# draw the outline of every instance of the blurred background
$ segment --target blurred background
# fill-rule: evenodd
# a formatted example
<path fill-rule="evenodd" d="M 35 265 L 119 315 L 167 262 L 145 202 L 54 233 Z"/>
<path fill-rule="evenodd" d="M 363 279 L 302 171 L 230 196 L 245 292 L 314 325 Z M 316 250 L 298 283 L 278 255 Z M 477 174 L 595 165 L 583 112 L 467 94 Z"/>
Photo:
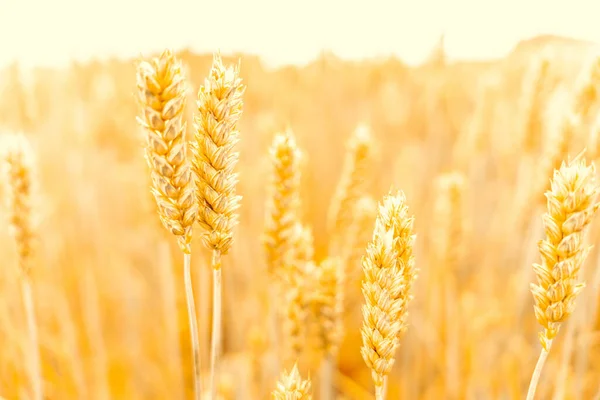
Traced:
<path fill-rule="evenodd" d="M 343 168 L 348 141 L 359 124 L 368 124 L 373 136 L 373 154 L 363 196 L 378 202 L 392 187 L 404 191 L 415 221 L 417 266 L 421 270 L 410 306 L 409 328 L 400 345 L 388 389 L 388 399 L 523 399 L 540 349 L 529 284 L 534 278 L 531 264 L 539 260 L 536 243 L 542 236 L 543 192 L 553 170 L 540 167 L 571 157 L 585 149 L 589 161 L 600 155 L 598 108 L 600 80 L 598 7 L 591 1 L 383 1 L 164 1 L 0 0 L 0 131 L 24 133 L 33 146 L 37 167 L 38 190 L 34 202 L 38 238 L 32 277 L 46 399 L 186 399 L 192 396 L 192 372 L 180 253 L 175 241 L 158 220 L 143 154 L 144 139 L 136 120 L 136 63 L 171 47 L 182 61 L 191 86 L 188 108 L 191 117 L 197 92 L 210 70 L 213 52 L 220 51 L 227 65 L 241 59 L 241 75 L 247 87 L 240 127 L 239 192 L 243 197 L 233 248 L 224 261 L 223 365 L 218 390 L 223 399 L 267 399 L 279 376 L 269 341 L 263 299 L 268 287 L 262 235 L 270 170 L 268 151 L 274 134 L 290 126 L 302 151 L 302 216 L 313 230 L 316 263 L 328 257 L 327 214 Z M 599 286 L 599 251 L 593 249 L 581 274 L 587 285 L 570 320 L 562 328 L 541 378 L 537 396 L 546 399 L 600 399 Z M 28 339 L 14 245 L 6 222 L 0 228 L 0 395 L 7 400 L 33 398 L 27 370 Z M 348 267 L 359 277 L 346 289 L 345 334 L 334 380 L 337 399 L 374 399 L 370 372 L 361 357 L 360 266 L 358 261 Z M 192 262 L 204 365 L 208 365 L 211 299 L 209 254 L 195 237 Z M 309 352 L 299 365 L 302 376 L 311 376 L 318 400 L 318 357 Z M 575 134 L 557 151 L 563 122 L 573 112 L 581 117 Z M 459 176 L 458 203 L 450 199 L 444 177 Z M 588 236 L 590 243 L 598 242 L 600 225 L 595 221 Z M 373 224 L 363 229 L 370 236 Z"/>

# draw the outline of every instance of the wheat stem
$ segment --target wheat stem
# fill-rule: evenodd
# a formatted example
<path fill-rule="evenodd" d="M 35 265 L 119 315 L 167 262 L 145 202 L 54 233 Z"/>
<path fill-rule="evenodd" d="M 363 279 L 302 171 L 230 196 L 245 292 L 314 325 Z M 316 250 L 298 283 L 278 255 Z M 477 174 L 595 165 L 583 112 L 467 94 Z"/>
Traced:
<path fill-rule="evenodd" d="M 39 345 L 38 336 L 33 297 L 29 278 L 25 276 L 21 281 L 21 287 L 22 297 L 25 309 L 30 339 L 30 355 L 31 381 L 35 400 L 43 400 Z"/>
<path fill-rule="evenodd" d="M 184 253 L 184 278 L 186 299 L 188 315 L 192 345 L 193 353 L 194 383 L 195 399 L 199 400 L 201 395 L 200 372 L 200 347 L 198 335 L 198 329 L 195 306 L 191 274 L 191 254 L 187 253 Z"/>
<path fill-rule="evenodd" d="M 320 393 L 320 399 L 325 400 L 330 400 L 334 399 L 333 392 L 333 382 L 334 362 L 333 356 L 329 355 L 324 358 L 321 368 Z"/>
<path fill-rule="evenodd" d="M 218 367 L 218 359 L 221 345 L 221 294 L 222 290 L 221 257 L 221 252 L 215 248 L 212 252 L 213 284 L 213 309 L 211 351 L 210 391 L 211 395 L 211 399 L 216 399 L 216 378 Z"/>
<path fill-rule="evenodd" d="M 376 386 L 376 400 L 385 400 L 386 396 L 386 384 L 380 386 Z M 385 377 L 384 380 L 387 380 Z"/>
<path fill-rule="evenodd" d="M 550 350 L 552 344 L 552 340 L 548 340 L 546 345 L 546 349 L 542 348 L 541 352 L 531 379 L 527 395 L 526 400 L 533 400 L 535 395 L 536 390 L 541 374 L 542 370 L 544 366 Z"/>

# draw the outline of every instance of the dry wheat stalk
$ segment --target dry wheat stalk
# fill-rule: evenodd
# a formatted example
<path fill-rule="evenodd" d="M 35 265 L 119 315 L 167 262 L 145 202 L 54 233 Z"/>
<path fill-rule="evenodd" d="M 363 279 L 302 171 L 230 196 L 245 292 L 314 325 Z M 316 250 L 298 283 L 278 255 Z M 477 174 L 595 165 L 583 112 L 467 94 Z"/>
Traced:
<path fill-rule="evenodd" d="M 460 305 L 460 293 L 458 273 L 464 256 L 465 248 L 465 222 L 463 210 L 465 178 L 460 172 L 450 172 L 439 176 L 436 182 L 436 189 L 433 216 L 435 223 L 432 230 L 432 246 L 433 272 L 432 276 L 439 285 L 433 289 L 439 294 L 439 302 L 434 306 L 442 312 L 433 318 L 438 322 L 437 329 L 441 346 L 441 361 L 446 368 L 446 372 L 443 377 L 446 394 L 452 397 L 456 397 L 456 388 L 464 378 L 458 375 L 458 352 L 461 346 L 460 322 L 462 311 Z"/>
<path fill-rule="evenodd" d="M 336 256 L 342 256 L 345 252 L 344 246 L 348 237 L 348 230 L 354 220 L 354 208 L 360 197 L 365 194 L 371 165 L 370 158 L 372 154 L 373 144 L 372 136 L 369 127 L 365 125 L 359 125 L 348 141 L 346 155 L 341 176 L 329 209 L 327 217 L 328 234 L 330 242 L 329 254 Z"/>
<path fill-rule="evenodd" d="M 408 215 L 408 208 L 405 203 L 405 195 L 398 191 L 395 195 L 389 194 L 383 199 L 374 228 L 372 241 L 368 245 L 366 254 L 363 258 L 363 269 L 364 273 L 363 288 L 364 297 L 362 334 L 363 344 L 361 352 L 366 364 L 371 370 L 376 389 L 376 396 L 378 400 L 385 398 L 384 390 L 386 378 L 392 368 L 395 358 L 395 354 L 402 333 L 406 330 L 407 306 L 412 297 L 410 290 L 416 275 L 412 250 L 414 241 L 413 228 L 413 218 Z"/>
<path fill-rule="evenodd" d="M 164 226 L 177 237 L 178 243 L 184 255 L 184 281 L 193 352 L 194 374 L 194 389 L 197 400 L 201 394 L 200 381 L 200 352 L 195 307 L 190 270 L 191 260 L 191 242 L 194 224 L 197 214 L 197 207 L 194 195 L 194 182 L 187 155 L 185 112 L 186 90 L 186 82 L 181 70 L 181 65 L 170 50 L 166 50 L 158 57 L 149 62 L 143 61 L 138 65 L 137 76 L 138 99 L 140 104 L 141 112 L 138 122 L 145 128 L 146 136 L 145 156 L 149 167 L 152 181 L 152 192 L 157 203 L 159 216 Z"/>
<path fill-rule="evenodd" d="M 282 374 L 280 379 L 277 383 L 277 387 L 272 393 L 272 400 L 310 400 L 312 399 L 310 378 L 306 380 L 302 380 L 296 364 L 292 369 L 288 374 L 285 370 Z"/>
<path fill-rule="evenodd" d="M 6 138 L 6 151 L 5 158 L 7 177 L 7 195 L 9 210 L 10 225 L 17 250 L 19 267 L 21 274 L 20 284 L 23 302 L 27 319 L 30 340 L 29 369 L 33 398 L 37 400 L 42 400 L 44 396 L 43 391 L 41 366 L 35 309 L 31 281 L 31 271 L 33 260 L 33 247 L 36 236 L 32 208 L 33 185 L 35 185 L 33 152 L 26 138 L 22 135 L 13 135 Z"/>
<path fill-rule="evenodd" d="M 229 252 L 233 239 L 233 230 L 238 221 L 238 210 L 241 198 L 236 192 L 238 176 L 234 171 L 239 158 L 239 153 L 233 149 L 239 140 L 237 125 L 242 114 L 243 102 L 242 98 L 245 88 L 239 75 L 239 67 L 224 67 L 220 54 L 216 54 L 208 77 L 199 89 L 197 102 L 198 112 L 195 116 L 196 136 L 192 147 L 193 155 L 193 169 L 196 179 L 196 198 L 198 205 L 198 222 L 202 229 L 203 242 L 212 252 L 213 284 L 213 310 L 211 352 L 211 393 L 214 400 L 216 393 L 215 379 L 218 368 L 218 356 L 221 346 L 221 257 Z"/>
<path fill-rule="evenodd" d="M 530 284 L 535 303 L 534 308 L 536 318 L 544 329 L 538 336 L 543 347 L 526 398 L 533 399 L 542 368 L 561 323 L 567 319 L 574 309 L 576 297 L 584 287 L 584 283 L 579 282 L 579 272 L 590 250 L 584 243 L 586 229 L 600 205 L 595 201 L 600 188 L 596 181 L 594 164 L 587 165 L 581 154 L 572 161 L 562 164 L 559 170 L 555 171 L 550 190 L 546 194 L 548 211 L 544 216 L 546 238 L 538 243 L 542 260 L 541 264 L 534 264 L 534 270 L 537 277 L 537 284 Z"/>

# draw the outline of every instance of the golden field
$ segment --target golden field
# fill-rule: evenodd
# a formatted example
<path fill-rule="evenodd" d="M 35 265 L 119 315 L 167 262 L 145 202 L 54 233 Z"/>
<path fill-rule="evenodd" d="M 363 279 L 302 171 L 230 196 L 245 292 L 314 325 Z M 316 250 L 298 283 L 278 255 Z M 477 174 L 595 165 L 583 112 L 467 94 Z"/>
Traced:
<path fill-rule="evenodd" d="M 416 266 L 419 270 L 409 307 L 408 328 L 401 340 L 387 387 L 387 399 L 524 399 L 540 351 L 530 283 L 536 281 L 532 264 L 540 262 L 537 242 L 544 237 L 545 194 L 555 160 L 569 160 L 585 149 L 588 162 L 600 158 L 600 54 L 593 45 L 555 37 L 541 37 L 520 43 L 506 58 L 484 62 L 448 62 L 438 52 L 422 66 L 409 67 L 394 58 L 349 62 L 327 53 L 304 67 L 266 68 L 256 56 L 224 55 L 225 63 L 240 63 L 240 75 L 246 87 L 240 131 L 237 193 L 243 197 L 231 250 L 223 259 L 222 361 L 218 377 L 220 399 L 265 399 L 274 390 L 281 371 L 293 368 L 269 340 L 268 296 L 270 284 L 263 241 L 271 162 L 269 151 L 275 133 L 291 129 L 301 151 L 301 219 L 312 228 L 316 263 L 327 258 L 332 239 L 326 220 L 342 170 L 349 136 L 363 123 L 372 131 L 373 151 L 364 183 L 364 192 L 378 202 L 391 190 L 402 190 L 414 221 Z M 31 273 L 45 399 L 187 399 L 193 396 L 193 370 L 183 283 L 182 256 L 175 239 L 159 222 L 144 153 L 144 135 L 136 120 L 136 60 L 111 60 L 71 64 L 68 70 L 39 69 L 23 72 L 15 64 L 0 72 L 0 126 L 4 132 L 23 132 L 34 148 L 37 187 L 33 201 L 36 235 Z M 541 376 L 536 399 L 600 399 L 600 343 L 599 339 L 600 251 L 593 247 L 579 275 L 586 285 L 570 318 L 563 323 Z M 8 400 L 33 398 L 27 360 L 31 352 L 14 241 L 7 223 L 0 224 L 0 396 Z M 333 378 L 335 399 L 375 399 L 371 373 L 361 355 L 361 305 L 365 302 L 359 285 L 350 282 L 345 292 L 343 338 Z M 207 388 L 212 315 L 210 253 L 195 232 L 191 258 L 202 358 L 203 388 Z M 187 104 L 188 138 L 192 136 L 197 91 L 210 71 L 213 56 L 178 52 L 191 87 Z M 309 339 L 298 365 L 301 377 L 311 379 L 315 399 L 319 399 L 319 355 Z M 449 175 L 460 180 L 460 206 L 449 211 L 443 183 Z M 572 110 L 579 110 L 578 126 L 566 141 L 559 137 Z M 586 241 L 595 246 L 600 238 L 600 219 L 592 220 Z M 371 238 L 375 215 L 361 237 Z M 360 263 L 347 266 L 360 279 Z M 542 79 L 538 79 L 541 59 L 547 62 Z M 353 250 L 364 255 L 367 242 Z M 0 185 L 0 198 L 6 198 L 7 188 Z M 8 206 L 0 214 L 8 222 Z"/>

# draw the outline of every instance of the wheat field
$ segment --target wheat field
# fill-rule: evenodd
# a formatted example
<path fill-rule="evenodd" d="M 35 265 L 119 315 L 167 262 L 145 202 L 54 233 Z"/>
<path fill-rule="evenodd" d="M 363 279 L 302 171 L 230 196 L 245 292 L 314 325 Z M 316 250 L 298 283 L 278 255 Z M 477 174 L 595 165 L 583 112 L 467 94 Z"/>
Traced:
<path fill-rule="evenodd" d="M 545 360 L 537 385 L 536 399 L 600 399 L 600 220 L 595 218 L 597 186 L 593 164 L 600 159 L 600 51 L 592 44 L 550 36 L 523 41 L 505 58 L 482 62 L 448 61 L 440 48 L 423 64 L 412 68 L 393 58 L 346 62 L 327 52 L 308 65 L 267 68 L 258 57 L 244 54 L 222 54 L 222 71 L 211 54 L 174 51 L 182 67 L 164 66 L 171 78 L 172 111 L 162 111 L 175 121 L 155 125 L 152 97 L 151 64 L 142 73 L 139 59 L 74 62 L 67 68 L 25 70 L 15 63 L 0 71 L 0 151 L 4 158 L 0 191 L 0 399 L 24 399 L 260 399 L 394 399 L 525 399 L 540 353 Z M 188 260 L 200 355 L 195 365 L 183 260 Z M 27 159 L 14 158 L 14 133 Z M 159 53 L 142 55 L 149 63 Z M 147 131 L 159 136 L 148 142 Z M 213 312 L 217 297 L 221 312 Z"/>

